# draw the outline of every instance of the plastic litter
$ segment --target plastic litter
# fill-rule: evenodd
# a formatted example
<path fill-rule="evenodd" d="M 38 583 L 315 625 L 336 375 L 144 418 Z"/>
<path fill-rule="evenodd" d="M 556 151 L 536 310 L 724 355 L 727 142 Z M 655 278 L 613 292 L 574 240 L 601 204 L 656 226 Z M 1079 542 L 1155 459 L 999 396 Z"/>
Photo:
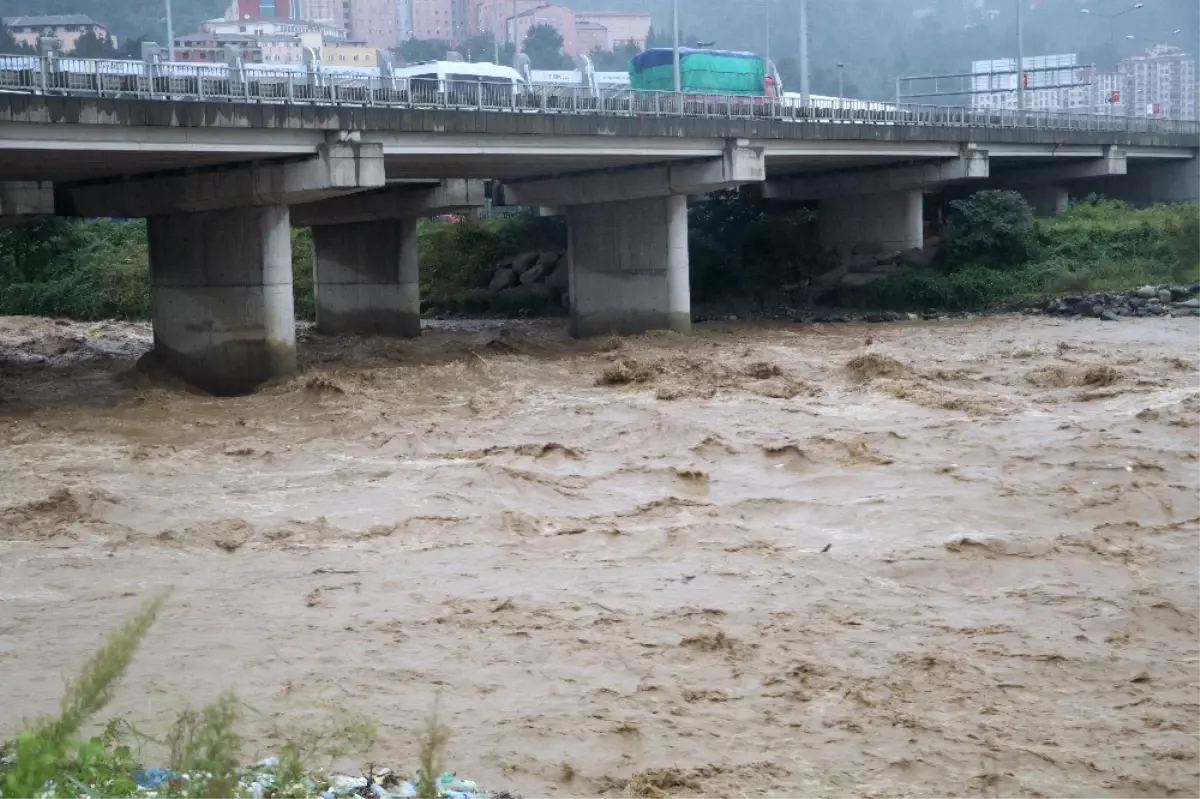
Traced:
<path fill-rule="evenodd" d="M 316 775 L 312 778 L 306 777 L 290 785 L 280 785 L 277 774 L 280 760 L 276 757 L 267 757 L 240 771 L 237 789 L 233 792 L 236 797 L 263 799 L 277 795 L 317 797 L 321 799 L 416 799 L 418 780 L 387 769 L 373 770 L 368 776 L 345 774 Z M 140 799 L 156 799 L 175 787 L 187 788 L 187 783 L 204 780 L 212 775 L 201 773 L 178 773 L 166 768 L 141 768 L 133 774 Z M 493 793 L 481 790 L 475 781 L 459 777 L 451 772 L 445 772 L 434 781 L 439 799 L 516 799 L 506 792 Z M 52 781 L 43 787 L 43 798 L 48 799 L 61 793 Z M 87 787 L 77 783 L 67 795 L 87 797 Z"/>

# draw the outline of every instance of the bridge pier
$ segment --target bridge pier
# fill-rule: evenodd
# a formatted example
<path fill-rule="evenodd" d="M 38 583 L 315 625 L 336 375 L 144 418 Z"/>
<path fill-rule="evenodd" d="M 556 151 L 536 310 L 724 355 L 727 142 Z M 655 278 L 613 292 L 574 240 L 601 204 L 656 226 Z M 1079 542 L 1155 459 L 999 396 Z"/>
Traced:
<path fill-rule="evenodd" d="M 1112 198 L 1122 200 L 1136 206 L 1146 206 L 1161 203 L 1200 202 L 1200 155 L 1190 159 L 1162 159 L 1156 163 L 1140 165 L 1129 170 L 1124 178 L 1106 177 L 1087 183 L 1088 191 L 1096 191 Z"/>
<path fill-rule="evenodd" d="M 857 253 L 876 253 L 906 250 L 923 247 L 923 192 L 917 189 L 856 196 L 835 197 L 822 200 L 819 209 L 819 235 L 824 246 L 835 251 L 844 260 Z"/>
<path fill-rule="evenodd" d="M 396 186 L 295 206 L 292 223 L 313 228 L 317 329 L 326 334 L 355 333 L 416 337 L 421 333 L 417 218 L 450 213 L 484 205 L 486 188 L 482 180 L 453 179 Z"/>
<path fill-rule="evenodd" d="M 333 334 L 348 332 L 378 334 L 416 338 L 421 332 L 417 219 L 411 218 L 313 227 L 317 329 L 322 333 Z"/>
<path fill-rule="evenodd" d="M 1025 188 L 1019 191 L 1038 216 L 1055 216 L 1066 211 L 1069 204 L 1069 189 L 1063 185 L 1052 184 Z"/>
<path fill-rule="evenodd" d="M 691 332 L 688 244 L 687 203 L 685 196 L 673 195 L 637 200 L 570 206 L 567 215 L 571 312 L 570 333 L 579 338 L 611 332 L 630 334 L 653 329 L 668 329 L 683 333 Z"/>
<path fill-rule="evenodd" d="M 504 184 L 497 193 L 501 204 L 566 210 L 568 226 L 569 288 L 572 336 L 583 337 L 613 332 L 628 334 L 654 329 L 668 329 L 687 333 L 691 328 L 688 238 L 687 197 L 765 180 L 764 150 L 743 139 L 728 139 L 717 156 L 685 162 L 569 175 L 558 178 L 536 178 Z"/>
<path fill-rule="evenodd" d="M 149 217 L 148 222 L 152 314 L 155 354 L 165 365 L 199 387 L 219 396 L 246 394 L 266 380 L 293 375 L 297 371 L 289 214 L 287 206 L 276 205 Z"/>

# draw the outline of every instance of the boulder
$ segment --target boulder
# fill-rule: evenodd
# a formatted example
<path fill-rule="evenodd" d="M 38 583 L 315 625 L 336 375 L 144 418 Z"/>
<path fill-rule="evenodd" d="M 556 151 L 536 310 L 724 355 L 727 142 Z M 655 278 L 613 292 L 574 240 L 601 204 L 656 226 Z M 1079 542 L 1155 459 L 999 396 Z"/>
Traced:
<path fill-rule="evenodd" d="M 1176 304 L 1176 307 L 1195 309 L 1200 308 L 1200 298 L 1193 298 Z"/>
<path fill-rule="evenodd" d="M 564 292 L 569 288 L 569 268 L 565 259 L 558 262 L 556 267 L 553 272 L 546 276 L 543 282 L 547 285 Z"/>
<path fill-rule="evenodd" d="M 849 264 L 845 263 L 836 268 L 817 277 L 813 280 L 812 285 L 817 288 L 827 288 L 836 285 L 849 271 Z"/>
<path fill-rule="evenodd" d="M 848 262 L 848 268 L 850 273 L 869 272 L 879 263 L 875 255 L 867 254 L 857 254 L 851 256 Z"/>
<path fill-rule="evenodd" d="M 539 252 L 534 251 L 521 254 L 512 259 L 513 268 L 520 272 L 522 272 L 536 264 L 541 255 Z"/>
<path fill-rule="evenodd" d="M 1104 321 L 1120 321 L 1122 317 L 1113 311 L 1109 310 L 1103 310 L 1098 314 L 1098 318 Z"/>
<path fill-rule="evenodd" d="M 553 261 L 544 263 L 540 261 L 520 274 L 520 282 L 524 285 L 530 285 L 542 282 L 549 274 L 553 272 L 557 264 Z"/>
<path fill-rule="evenodd" d="M 515 305 L 528 303 L 534 296 L 530 286 L 517 285 L 513 287 L 507 288 L 499 292 L 499 297 Z"/>
<path fill-rule="evenodd" d="M 843 277 L 840 282 L 840 286 L 848 288 L 860 288 L 890 276 L 888 274 L 871 272 L 859 273 L 851 272 Z"/>
<path fill-rule="evenodd" d="M 1149 285 L 1145 285 L 1134 292 L 1135 296 L 1142 299 L 1147 300 L 1155 298 L 1158 296 L 1158 290 L 1155 286 Z"/>
<path fill-rule="evenodd" d="M 1178 301 L 1186 299 L 1191 293 L 1190 288 L 1183 286 L 1172 286 L 1170 289 L 1174 300 Z"/>
<path fill-rule="evenodd" d="M 515 269 L 511 267 L 505 267 L 496 270 L 488 286 L 489 291 L 502 291 L 518 284 L 519 276 Z"/>
<path fill-rule="evenodd" d="M 904 265 L 912 267 L 926 267 L 930 265 L 936 256 L 936 250 L 919 248 L 914 248 L 901 252 L 898 257 L 897 262 Z"/>
<path fill-rule="evenodd" d="M 1157 291 L 1157 296 L 1160 302 L 1164 303 L 1168 303 L 1172 301 L 1173 297 L 1172 293 L 1169 289 L 1165 288 Z"/>
<path fill-rule="evenodd" d="M 532 296 L 549 302 L 553 302 L 557 300 L 559 292 L 558 290 L 544 283 L 536 283 L 527 287 Z"/>
<path fill-rule="evenodd" d="M 536 265 L 550 264 L 552 265 L 557 263 L 560 257 L 557 252 L 547 251 L 541 253 L 536 262 Z"/>

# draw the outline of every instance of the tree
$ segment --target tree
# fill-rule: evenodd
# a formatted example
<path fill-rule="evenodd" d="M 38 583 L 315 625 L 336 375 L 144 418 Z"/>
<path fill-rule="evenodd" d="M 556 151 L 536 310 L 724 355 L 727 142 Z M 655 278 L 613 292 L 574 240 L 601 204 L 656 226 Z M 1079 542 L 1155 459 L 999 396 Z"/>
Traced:
<path fill-rule="evenodd" d="M 529 57 L 531 68 L 543 70 L 553 70 L 572 67 L 572 61 L 562 53 L 563 37 L 553 25 L 543 24 L 537 24 L 529 28 L 522 45 L 522 51 Z"/>
<path fill-rule="evenodd" d="M 115 55 L 113 57 L 124 60 L 141 60 L 142 56 L 142 45 L 153 40 L 146 37 L 134 37 L 126 40 L 122 46 L 116 49 Z"/>
<path fill-rule="evenodd" d="M 72 55 L 81 58 L 113 59 L 117 57 L 117 51 L 109 37 L 105 36 L 97 36 L 92 30 L 88 30 L 77 39 L 74 48 L 71 52 Z"/>
<path fill-rule="evenodd" d="M 673 47 L 673 41 L 668 31 L 661 33 L 651 27 L 648 32 L 646 43 L 646 49 L 665 48 Z"/>
<path fill-rule="evenodd" d="M 428 61 L 443 60 L 447 52 L 452 49 L 450 41 L 438 39 L 422 39 L 410 38 L 401 43 L 398 47 L 393 48 L 393 53 L 400 62 L 406 64 L 414 64 Z"/>
<path fill-rule="evenodd" d="M 599 72 L 623 72 L 627 70 L 629 61 L 642 50 L 634 43 L 630 43 L 611 51 L 601 50 L 598 46 L 589 55 L 592 61 L 594 69 Z"/>
<path fill-rule="evenodd" d="M 0 24 L 0 54 L 30 54 L 34 52 L 33 48 L 22 42 L 17 41 L 10 30 L 2 24 Z"/>

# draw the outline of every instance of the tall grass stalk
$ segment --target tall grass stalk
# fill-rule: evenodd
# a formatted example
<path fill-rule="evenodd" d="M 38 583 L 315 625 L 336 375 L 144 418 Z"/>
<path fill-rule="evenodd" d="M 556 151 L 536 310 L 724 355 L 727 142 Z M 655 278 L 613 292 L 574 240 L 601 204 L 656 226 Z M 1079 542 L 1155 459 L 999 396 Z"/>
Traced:
<path fill-rule="evenodd" d="M 27 726 L 18 734 L 14 746 L 15 764 L 4 776 L 4 795 L 11 797 L 35 796 L 43 792 L 43 787 L 61 771 L 64 762 L 78 743 L 77 737 L 83 724 L 107 705 L 145 635 L 154 623 L 169 592 L 164 592 L 146 601 L 138 612 L 124 622 L 108 636 L 104 644 L 87 662 L 76 679 L 68 685 L 57 716 L 41 719 Z"/>

